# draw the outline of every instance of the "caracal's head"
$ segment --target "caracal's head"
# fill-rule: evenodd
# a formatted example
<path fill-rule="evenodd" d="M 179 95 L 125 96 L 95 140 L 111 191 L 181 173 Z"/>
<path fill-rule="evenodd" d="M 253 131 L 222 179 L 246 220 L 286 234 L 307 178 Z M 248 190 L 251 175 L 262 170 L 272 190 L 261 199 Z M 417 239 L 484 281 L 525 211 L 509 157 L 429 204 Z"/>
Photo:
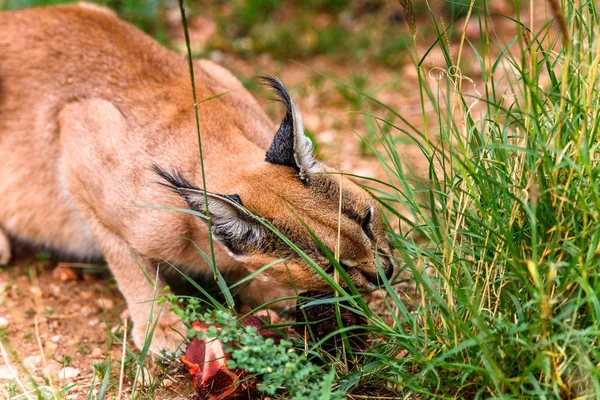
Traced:
<path fill-rule="evenodd" d="M 376 288 L 381 283 L 378 264 L 389 279 L 393 272 L 391 249 L 383 229 L 382 219 L 374 199 L 350 179 L 318 162 L 313 155 L 311 141 L 305 136 L 300 114 L 282 83 L 274 78 L 264 78 L 274 89 L 287 110 L 264 162 L 239 172 L 239 182 L 234 193 L 221 194 L 207 193 L 213 237 L 224 245 L 231 255 L 253 271 L 278 259 L 284 260 L 267 269 L 263 274 L 285 284 L 304 290 L 328 289 L 328 285 L 306 261 L 268 226 L 275 228 L 329 274 L 334 274 L 334 269 L 322 246 L 326 247 L 331 254 L 339 256 L 340 265 L 359 289 L 366 291 Z M 181 194 L 190 208 L 205 214 L 206 206 L 204 192 L 176 173 L 172 174 L 156 169 L 171 188 Z"/>

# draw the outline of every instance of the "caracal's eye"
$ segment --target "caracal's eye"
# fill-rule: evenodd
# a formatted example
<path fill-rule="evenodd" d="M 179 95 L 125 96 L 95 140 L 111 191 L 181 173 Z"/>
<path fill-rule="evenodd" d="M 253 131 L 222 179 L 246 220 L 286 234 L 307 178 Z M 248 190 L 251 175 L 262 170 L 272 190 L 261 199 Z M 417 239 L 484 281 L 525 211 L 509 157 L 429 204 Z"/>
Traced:
<path fill-rule="evenodd" d="M 364 233 L 370 238 L 372 237 L 372 230 L 371 228 L 374 216 L 374 206 L 371 205 L 368 209 L 367 214 L 363 219 L 361 226 Z"/>

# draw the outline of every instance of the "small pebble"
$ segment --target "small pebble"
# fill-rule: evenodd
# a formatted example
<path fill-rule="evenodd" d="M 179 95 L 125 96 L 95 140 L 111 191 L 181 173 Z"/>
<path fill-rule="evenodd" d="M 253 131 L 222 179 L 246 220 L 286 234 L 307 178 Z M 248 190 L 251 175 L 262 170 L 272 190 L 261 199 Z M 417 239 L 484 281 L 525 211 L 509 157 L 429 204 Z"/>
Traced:
<path fill-rule="evenodd" d="M 2 317 L 0 317 L 0 329 L 3 329 L 8 327 L 8 320 L 6 318 Z"/>
<path fill-rule="evenodd" d="M 63 282 L 72 281 L 78 281 L 78 276 L 76 271 L 72 268 L 66 266 L 60 265 L 53 270 L 52 275 L 53 279 Z"/>
<path fill-rule="evenodd" d="M 99 310 L 97 307 L 93 306 L 83 306 L 80 311 L 80 313 L 81 317 L 86 318 L 87 318 L 99 312 Z"/>
<path fill-rule="evenodd" d="M 58 347 L 58 344 L 50 341 L 48 341 L 47 343 L 46 341 L 44 348 L 46 352 L 51 354 L 55 353 Z"/>
<path fill-rule="evenodd" d="M 23 365 L 31 372 L 33 372 L 37 371 L 38 367 L 38 366 L 41 362 L 41 356 L 39 355 L 30 355 L 22 360 Z"/>
<path fill-rule="evenodd" d="M 29 289 L 30 293 L 35 296 L 41 296 L 42 293 L 40 287 L 38 286 L 30 286 Z"/>
<path fill-rule="evenodd" d="M 89 326 L 93 327 L 97 326 L 100 322 L 100 319 L 96 318 L 94 318 L 90 320 L 89 319 L 88 324 Z"/>
<path fill-rule="evenodd" d="M 1 365 L 0 368 L 0 380 L 16 380 L 17 376 L 17 373 L 15 369 L 7 365 Z"/>
<path fill-rule="evenodd" d="M 70 367 L 66 367 L 61 369 L 58 373 L 58 377 L 61 379 L 72 379 L 78 376 L 80 373 L 79 369 L 74 368 Z"/>
<path fill-rule="evenodd" d="M 49 360 L 43 371 L 45 376 L 49 377 L 50 376 L 57 376 L 62 367 L 62 365 L 57 362 L 53 360 Z"/>
<path fill-rule="evenodd" d="M 61 294 L 61 287 L 55 284 L 50 284 L 49 290 L 51 295 L 56 298 L 59 298 Z"/>
<path fill-rule="evenodd" d="M 114 306 L 114 301 L 110 299 L 106 298 L 101 298 L 97 300 L 97 303 L 101 308 L 106 309 L 112 309 Z"/>
<path fill-rule="evenodd" d="M 91 352 L 91 356 L 95 358 L 99 358 L 103 356 L 104 353 L 102 349 L 98 347 L 95 347 Z"/>
<path fill-rule="evenodd" d="M 81 291 L 80 294 L 80 296 L 84 299 L 88 300 L 92 298 L 94 295 L 95 294 L 91 291 Z"/>
<path fill-rule="evenodd" d="M 50 338 L 50 339 L 52 342 L 57 343 L 61 341 L 62 337 L 61 335 L 55 335 Z"/>

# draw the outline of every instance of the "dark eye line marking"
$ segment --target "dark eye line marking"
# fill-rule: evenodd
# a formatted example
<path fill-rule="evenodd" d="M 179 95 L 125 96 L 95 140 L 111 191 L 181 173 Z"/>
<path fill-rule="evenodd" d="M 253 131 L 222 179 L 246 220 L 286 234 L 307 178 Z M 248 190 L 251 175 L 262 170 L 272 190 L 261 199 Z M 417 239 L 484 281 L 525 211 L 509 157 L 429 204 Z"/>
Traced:
<path fill-rule="evenodd" d="M 359 212 L 358 212 L 352 208 L 346 206 L 342 206 L 342 214 L 350 219 L 359 223 L 362 221 L 362 217 Z"/>

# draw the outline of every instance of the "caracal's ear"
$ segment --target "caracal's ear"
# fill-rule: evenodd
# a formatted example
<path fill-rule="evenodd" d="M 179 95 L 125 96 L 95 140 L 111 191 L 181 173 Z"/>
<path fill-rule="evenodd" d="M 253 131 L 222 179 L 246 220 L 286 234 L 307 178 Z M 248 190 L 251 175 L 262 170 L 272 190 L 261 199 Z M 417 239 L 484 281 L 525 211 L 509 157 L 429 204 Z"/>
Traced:
<path fill-rule="evenodd" d="M 266 233 L 266 229 L 244 209 L 240 198 L 237 194 L 229 195 L 223 195 L 206 192 L 190 183 L 178 172 L 170 173 L 157 166 L 152 167 L 158 175 L 166 181 L 158 183 L 181 195 L 186 202 L 189 208 L 206 216 L 206 198 L 208 202 L 208 209 L 213 237 L 224 245 L 234 256 L 247 254 L 253 250 L 259 248 L 261 240 Z M 204 222 L 208 224 L 208 218 L 201 218 Z"/>
<path fill-rule="evenodd" d="M 290 166 L 298 170 L 301 178 L 305 179 L 308 173 L 319 171 L 319 164 L 312 151 L 312 142 L 305 134 L 301 115 L 284 85 L 279 79 L 269 76 L 261 77 L 267 84 L 273 88 L 278 98 L 286 107 L 286 114 L 279 128 L 269 149 L 266 154 L 266 161 L 275 164 Z"/>

